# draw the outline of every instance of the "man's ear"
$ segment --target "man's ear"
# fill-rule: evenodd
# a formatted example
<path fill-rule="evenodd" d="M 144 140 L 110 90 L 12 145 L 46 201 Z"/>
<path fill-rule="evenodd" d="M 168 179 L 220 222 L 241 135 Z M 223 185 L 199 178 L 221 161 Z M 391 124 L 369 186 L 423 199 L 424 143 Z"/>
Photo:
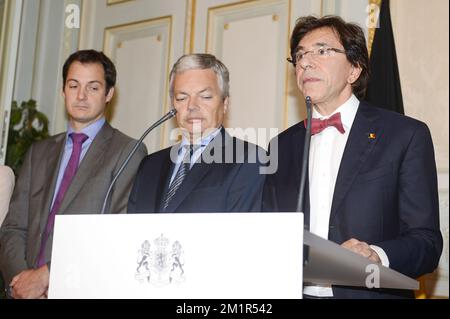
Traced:
<path fill-rule="evenodd" d="M 224 114 L 227 112 L 229 104 L 229 97 L 226 97 L 224 100 Z"/>
<path fill-rule="evenodd" d="M 114 87 L 111 87 L 109 90 L 108 94 L 106 96 L 106 103 L 109 103 L 111 100 L 114 94 Z"/>
<path fill-rule="evenodd" d="M 351 71 L 347 81 L 348 81 L 349 84 L 352 84 L 357 81 L 362 71 L 362 69 L 359 65 L 357 66 L 352 65 Z"/>

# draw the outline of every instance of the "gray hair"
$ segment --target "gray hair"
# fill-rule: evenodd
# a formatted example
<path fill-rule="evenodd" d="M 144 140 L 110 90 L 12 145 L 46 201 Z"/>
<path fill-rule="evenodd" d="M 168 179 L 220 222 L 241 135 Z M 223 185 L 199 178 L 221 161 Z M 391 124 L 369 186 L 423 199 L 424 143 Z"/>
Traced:
<path fill-rule="evenodd" d="M 174 79 L 176 74 L 181 73 L 188 70 L 209 69 L 213 70 L 217 77 L 218 85 L 221 91 L 222 97 L 225 101 L 225 98 L 229 97 L 229 72 L 225 65 L 213 55 L 209 54 L 196 54 L 182 55 L 174 65 L 170 73 L 169 85 L 170 89 L 169 93 L 171 98 L 173 99 L 174 93 Z"/>

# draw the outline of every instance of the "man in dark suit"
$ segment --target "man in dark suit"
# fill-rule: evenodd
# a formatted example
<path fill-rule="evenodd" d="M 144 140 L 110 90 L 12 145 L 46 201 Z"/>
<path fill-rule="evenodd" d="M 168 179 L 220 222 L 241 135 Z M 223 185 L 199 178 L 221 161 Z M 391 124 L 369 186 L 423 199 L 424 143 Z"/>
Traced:
<path fill-rule="evenodd" d="M 128 213 L 183 212 L 226 212 L 259 211 L 261 207 L 261 199 L 264 175 L 260 174 L 261 166 L 258 159 L 262 150 L 255 145 L 230 136 L 223 128 L 223 120 L 229 104 L 229 74 L 227 68 L 213 56 L 208 54 L 194 54 L 181 57 L 175 64 L 170 74 L 170 96 L 177 113 L 177 121 L 181 131 L 182 139 L 180 143 L 150 155 L 143 160 L 137 174 L 133 189 L 129 200 Z"/>
<path fill-rule="evenodd" d="M 100 213 L 110 182 L 134 145 L 136 141 L 110 126 L 104 119 L 106 106 L 113 96 L 117 70 L 111 60 L 102 53 L 92 50 L 84 50 L 73 53 L 66 61 L 63 68 L 63 94 L 69 119 L 68 131 L 33 144 L 28 151 L 23 165 L 20 171 L 7 216 L 0 230 L 0 269 L 9 287 L 8 292 L 12 298 L 45 298 L 47 294 L 51 256 L 53 226 L 55 214 L 63 214 Z M 143 146 L 133 158 L 117 182 L 108 203 L 108 213 L 124 213 L 134 177 L 140 162 L 146 154 L 146 150 Z"/>
<path fill-rule="evenodd" d="M 344 22 L 341 18 L 331 16 L 322 18 L 306 17 L 298 19 L 291 38 L 291 57 L 296 71 L 297 85 L 305 97 L 310 95 L 313 105 L 312 135 L 304 212 L 305 220 L 311 232 L 341 245 L 378 263 L 382 264 L 411 277 L 416 277 L 433 271 L 437 266 L 442 249 L 442 239 L 439 228 L 437 180 L 433 146 L 429 130 L 424 123 L 402 115 L 377 108 L 359 100 L 363 98 L 368 76 L 368 55 L 363 32 L 357 25 Z M 277 136 L 278 147 L 270 148 L 271 158 L 278 155 L 278 172 L 267 176 L 264 191 L 264 211 L 296 211 L 305 133 L 305 122 L 300 122 Z M 412 291 L 321 286 L 305 283 L 304 295 L 308 297 L 361 298 L 384 298 L 413 297 Z"/>

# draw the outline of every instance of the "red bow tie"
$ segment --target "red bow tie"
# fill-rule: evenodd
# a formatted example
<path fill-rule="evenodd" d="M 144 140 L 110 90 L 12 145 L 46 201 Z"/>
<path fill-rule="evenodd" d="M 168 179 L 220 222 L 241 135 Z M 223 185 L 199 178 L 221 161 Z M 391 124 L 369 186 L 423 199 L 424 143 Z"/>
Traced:
<path fill-rule="evenodd" d="M 341 121 L 341 115 L 342 114 L 338 113 L 333 114 L 330 118 L 322 120 L 320 119 L 313 118 L 311 124 L 311 135 L 313 135 L 319 133 L 329 126 L 333 126 L 342 134 L 346 133 L 345 132 L 343 125 Z M 307 119 L 305 119 L 304 121 L 305 129 L 307 125 Z"/>

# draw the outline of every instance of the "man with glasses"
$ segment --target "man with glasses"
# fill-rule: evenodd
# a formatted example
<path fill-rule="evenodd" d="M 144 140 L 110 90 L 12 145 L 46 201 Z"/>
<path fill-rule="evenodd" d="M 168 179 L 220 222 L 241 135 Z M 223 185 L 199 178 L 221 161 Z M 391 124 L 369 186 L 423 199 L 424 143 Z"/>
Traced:
<path fill-rule="evenodd" d="M 369 259 L 414 278 L 433 271 L 437 266 L 442 250 L 442 238 L 439 228 L 437 177 L 433 146 L 429 130 L 424 123 L 402 115 L 369 105 L 363 100 L 369 75 L 369 60 L 363 31 L 359 26 L 343 21 L 340 17 L 330 16 L 319 18 L 309 16 L 298 19 L 291 38 L 291 61 L 295 67 L 298 88 L 305 97 L 309 96 L 313 104 L 311 130 L 312 134 L 304 205 L 305 221 L 311 232 L 345 247 Z M 263 200 L 263 209 L 269 211 L 296 211 L 304 143 L 306 121 L 301 121 L 278 136 L 278 148 L 271 149 L 271 158 L 278 156 L 278 172 L 266 177 Z M 304 296 L 312 298 L 403 298 L 413 297 L 413 292 L 389 289 L 373 289 L 318 285 L 305 283 Z"/>

